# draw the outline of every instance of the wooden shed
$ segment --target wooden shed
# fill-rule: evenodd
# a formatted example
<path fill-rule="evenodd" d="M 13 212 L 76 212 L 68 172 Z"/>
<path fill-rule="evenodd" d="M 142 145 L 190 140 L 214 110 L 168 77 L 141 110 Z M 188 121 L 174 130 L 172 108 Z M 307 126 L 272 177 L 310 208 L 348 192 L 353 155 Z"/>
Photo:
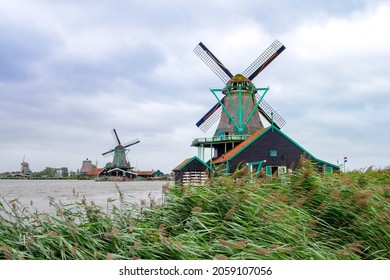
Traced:
<path fill-rule="evenodd" d="M 173 169 L 175 176 L 175 184 L 179 185 L 194 184 L 201 184 L 205 182 L 208 178 L 212 169 L 211 167 L 196 156 L 185 160 Z"/>

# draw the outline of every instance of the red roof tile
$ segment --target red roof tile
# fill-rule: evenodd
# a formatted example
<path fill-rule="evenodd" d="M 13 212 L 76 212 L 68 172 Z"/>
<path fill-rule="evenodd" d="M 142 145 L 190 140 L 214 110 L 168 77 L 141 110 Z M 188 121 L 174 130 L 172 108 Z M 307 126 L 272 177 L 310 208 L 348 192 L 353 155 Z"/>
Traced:
<path fill-rule="evenodd" d="M 176 167 L 172 170 L 178 170 L 186 164 L 191 160 L 194 158 L 188 158 L 186 159 Z"/>
<path fill-rule="evenodd" d="M 268 128 L 262 128 L 255 132 L 255 133 L 235 147 L 227 152 L 226 154 L 220 156 L 213 160 L 213 163 L 218 163 L 225 162 L 238 153 L 243 148 L 255 139 L 264 132 Z"/>
<path fill-rule="evenodd" d="M 96 176 L 100 174 L 105 168 L 94 168 L 89 171 L 87 173 L 88 176 Z"/>
<path fill-rule="evenodd" d="M 142 176 L 152 176 L 154 172 L 155 171 L 135 171 L 136 174 Z"/>

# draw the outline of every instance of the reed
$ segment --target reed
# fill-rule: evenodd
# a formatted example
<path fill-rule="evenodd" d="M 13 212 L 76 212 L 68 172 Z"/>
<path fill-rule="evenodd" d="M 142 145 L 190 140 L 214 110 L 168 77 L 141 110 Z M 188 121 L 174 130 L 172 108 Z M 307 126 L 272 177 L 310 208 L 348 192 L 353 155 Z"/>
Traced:
<path fill-rule="evenodd" d="M 108 198 L 106 208 L 101 208 L 84 198 L 75 197 L 73 203 L 63 204 L 51 199 L 52 213 L 32 211 L 15 200 L 9 201 L 0 196 L 0 259 L 189 259 L 360 259 L 390 259 L 390 169 L 368 169 L 345 173 L 319 174 L 308 160 L 302 160 L 299 168 L 294 173 L 283 178 L 261 178 L 253 180 L 242 170 L 230 177 L 215 178 L 203 186 L 163 186 L 166 191 L 164 205 L 160 205 L 151 199 L 142 202 L 140 206 L 126 202 L 123 194 L 117 187 L 117 198 Z M 116 199 L 120 201 L 120 207 L 107 207 Z"/>

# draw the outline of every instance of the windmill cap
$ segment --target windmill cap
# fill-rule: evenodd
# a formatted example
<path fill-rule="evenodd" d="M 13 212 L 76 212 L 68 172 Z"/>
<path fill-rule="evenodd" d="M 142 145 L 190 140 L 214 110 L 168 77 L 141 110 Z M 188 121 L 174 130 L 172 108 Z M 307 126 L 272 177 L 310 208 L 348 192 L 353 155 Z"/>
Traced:
<path fill-rule="evenodd" d="M 237 74 L 231 78 L 226 84 L 227 87 L 234 87 L 236 88 L 231 91 L 233 92 L 237 91 L 237 87 L 239 83 L 240 84 L 243 86 L 247 86 L 251 87 L 255 85 L 248 79 L 248 78 L 241 74 Z M 226 94 L 226 89 L 225 90 L 224 88 L 223 93 Z M 254 93 L 257 92 L 255 89 Z"/>
<path fill-rule="evenodd" d="M 231 82 L 250 82 L 250 80 L 248 78 L 241 74 L 237 74 L 231 78 L 230 81 Z"/>

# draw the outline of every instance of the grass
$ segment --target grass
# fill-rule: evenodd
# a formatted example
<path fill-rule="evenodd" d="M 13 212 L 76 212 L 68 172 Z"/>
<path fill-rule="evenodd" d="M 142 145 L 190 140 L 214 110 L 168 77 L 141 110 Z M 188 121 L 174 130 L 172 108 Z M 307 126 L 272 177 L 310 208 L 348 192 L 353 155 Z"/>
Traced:
<path fill-rule="evenodd" d="M 28 210 L 16 200 L 9 201 L 0 196 L 0 259 L 191 259 L 324 259 L 328 260 L 343 259 L 390 259 L 390 170 L 369 169 L 338 174 L 319 174 L 308 160 L 303 160 L 296 172 L 283 178 L 263 178 L 252 180 L 242 171 L 227 178 L 215 178 L 203 186 L 166 186 L 165 202 L 162 206 L 151 200 L 139 206 L 127 203 L 118 187 L 119 206 L 110 210 L 101 208 L 83 198 L 68 204 L 57 203 L 53 198 L 51 202 L 55 214 Z"/>

